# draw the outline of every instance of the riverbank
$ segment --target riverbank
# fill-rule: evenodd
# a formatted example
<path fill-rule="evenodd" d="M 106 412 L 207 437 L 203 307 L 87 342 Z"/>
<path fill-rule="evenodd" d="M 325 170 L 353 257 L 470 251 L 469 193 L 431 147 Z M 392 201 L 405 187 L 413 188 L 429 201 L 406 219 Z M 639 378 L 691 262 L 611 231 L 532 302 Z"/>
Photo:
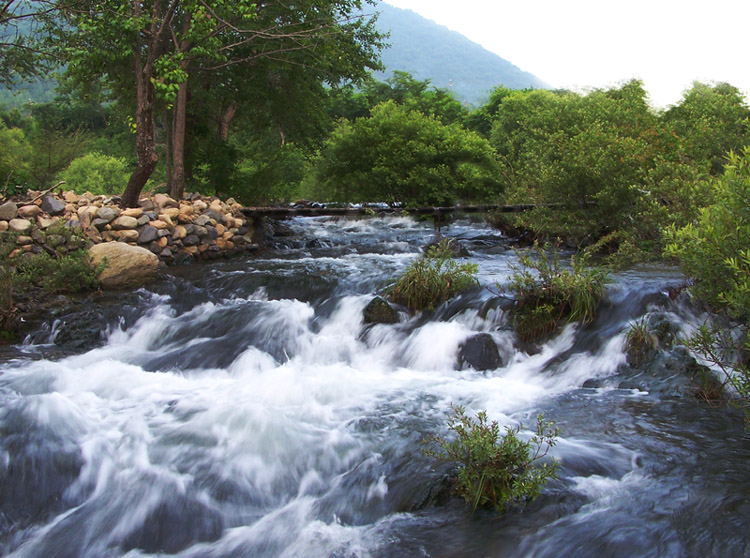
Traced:
<path fill-rule="evenodd" d="M 256 251 L 268 231 L 264 226 L 256 227 L 241 214 L 242 206 L 232 199 L 224 200 L 198 194 L 188 194 L 179 202 L 163 194 L 142 197 L 138 208 L 120 209 L 120 197 L 85 194 L 78 195 L 71 191 L 55 193 L 29 191 L 22 197 L 3 201 L 0 205 L 0 292 L 0 340 L 14 343 L 42 316 L 87 305 L 78 293 L 96 283 L 96 271 L 89 271 L 89 256 L 94 263 L 106 257 L 108 267 L 99 277 L 103 289 L 121 289 L 138 285 L 146 275 L 155 278 L 158 267 L 231 257 Z M 120 259 L 117 253 L 132 253 Z M 97 259 L 95 252 L 105 255 Z M 111 274 L 117 275 L 113 283 Z"/>

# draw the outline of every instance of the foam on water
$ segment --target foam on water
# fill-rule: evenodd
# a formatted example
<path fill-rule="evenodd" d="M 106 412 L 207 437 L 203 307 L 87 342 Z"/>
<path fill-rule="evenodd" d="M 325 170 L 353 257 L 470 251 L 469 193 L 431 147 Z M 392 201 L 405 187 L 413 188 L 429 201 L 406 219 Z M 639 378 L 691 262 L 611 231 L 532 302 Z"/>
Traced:
<path fill-rule="evenodd" d="M 463 404 L 471 415 L 483 409 L 503 426 L 519 424 L 559 397 L 577 392 L 586 380 L 614 376 L 625 362 L 623 328 L 631 316 L 625 314 L 608 327 L 620 333 L 582 345 L 581 325 L 571 324 L 535 351 L 519 351 L 502 309 L 463 308 L 445 322 L 403 315 L 399 325 L 364 325 L 361 312 L 373 295 L 352 292 L 319 302 L 270 296 L 264 287 L 239 296 L 223 293 L 180 310 L 172 294 L 149 298 L 151 309 L 132 325 L 113 328 L 105 345 L 65 359 L 15 362 L 0 369 L 1 426 L 15 432 L 21 416 L 25 428 L 59 440 L 79 464 L 61 493 L 50 492 L 66 504 L 38 517 L 7 546 L 11 556 L 146 556 L 164 551 L 186 557 L 283 556 L 383 556 L 411 522 L 432 521 L 413 512 L 420 491 L 437 477 L 431 463 L 419 453 L 419 442 L 429 434 L 445 434 L 445 419 L 452 405 Z M 606 444 L 565 436 L 551 453 L 569 462 L 568 491 L 586 502 L 580 511 L 568 515 L 568 520 L 620 506 L 627 488 L 644 482 L 636 453 L 615 442 Z M 367 255 L 334 258 L 268 259 L 257 266 L 279 265 L 313 272 L 345 274 L 358 269 L 364 281 L 379 277 L 378 269 L 402 269 L 413 255 Z M 489 332 L 508 357 L 506 365 L 490 371 L 455 370 L 459 345 L 476 332 Z M 424 235 L 424 226 L 407 219 L 390 218 L 378 221 L 336 222 L 312 219 L 314 236 L 338 242 L 342 235 L 382 235 L 382 227 Z M 505 265 L 478 257 L 483 278 L 500 276 Z M 245 271 L 234 269 L 211 276 L 211 281 L 241 281 Z M 69 553 L 50 554 L 67 539 Z M 160 531 L 174 527 L 179 538 Z"/>

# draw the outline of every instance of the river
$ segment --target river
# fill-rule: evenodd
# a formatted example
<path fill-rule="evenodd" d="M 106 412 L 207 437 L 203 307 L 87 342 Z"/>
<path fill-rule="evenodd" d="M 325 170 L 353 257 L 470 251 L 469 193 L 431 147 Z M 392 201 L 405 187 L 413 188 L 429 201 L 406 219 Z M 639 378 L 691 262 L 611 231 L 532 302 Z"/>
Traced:
<path fill-rule="evenodd" d="M 479 265 L 480 287 L 423 316 L 402 315 L 400 324 L 364 326 L 361 311 L 388 279 L 403 271 L 433 237 L 433 226 L 406 217 L 359 219 L 300 218 L 288 222 L 294 233 L 272 252 L 249 258 L 169 268 L 163 279 L 145 289 L 123 294 L 73 315 L 52 316 L 20 345 L 3 349 L 0 374 L 0 552 L 6 556 L 30 558 L 179 556 L 184 558 L 295 557 L 750 557 L 750 443 L 739 411 L 697 400 L 691 393 L 689 368 L 680 348 L 662 351 L 644 366 L 630 367 L 625 360 L 625 330 L 639 316 L 653 316 L 679 335 L 689 331 L 701 319 L 682 297 L 669 296 L 684 280 L 676 270 L 643 267 L 615 274 L 599 317 L 593 324 L 568 326 L 540 346 L 519 344 L 508 323 L 507 301 L 496 285 L 507 281 L 517 257 L 504 237 L 484 224 L 458 220 L 442 230 L 446 236 L 461 239 L 471 251 L 470 261 Z M 560 461 L 559 474 L 533 503 L 501 515 L 481 510 L 472 514 L 462 499 L 435 497 L 450 465 L 437 463 L 421 454 L 422 440 L 433 434 L 447 436 L 447 413 L 459 403 L 472 415 L 483 409 L 503 426 L 533 426 L 538 412 L 557 423 L 562 434 L 550 454 Z M 456 370 L 457 347 L 477 331 L 492 334 L 505 363 L 490 371 Z M 100 338 L 70 333 L 81 326 L 101 332 Z"/>

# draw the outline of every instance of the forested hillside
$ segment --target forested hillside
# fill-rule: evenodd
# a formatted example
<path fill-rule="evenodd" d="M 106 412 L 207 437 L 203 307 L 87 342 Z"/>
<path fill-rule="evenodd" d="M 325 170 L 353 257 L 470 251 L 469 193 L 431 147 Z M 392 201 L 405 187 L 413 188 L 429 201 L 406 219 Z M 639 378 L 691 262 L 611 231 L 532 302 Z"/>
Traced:
<path fill-rule="evenodd" d="M 431 80 L 432 84 L 440 88 L 450 88 L 451 82 L 454 94 L 461 100 L 477 106 L 486 99 L 491 89 L 500 84 L 511 89 L 536 88 L 548 88 L 547 84 L 537 77 L 516 67 L 510 62 L 488 51 L 459 33 L 433 22 L 410 10 L 404 10 L 382 2 L 377 7 L 380 14 L 376 25 L 381 32 L 390 32 L 389 47 L 383 51 L 381 57 L 386 70 L 375 74 L 377 79 L 385 79 L 395 70 L 406 71 L 419 80 Z"/>

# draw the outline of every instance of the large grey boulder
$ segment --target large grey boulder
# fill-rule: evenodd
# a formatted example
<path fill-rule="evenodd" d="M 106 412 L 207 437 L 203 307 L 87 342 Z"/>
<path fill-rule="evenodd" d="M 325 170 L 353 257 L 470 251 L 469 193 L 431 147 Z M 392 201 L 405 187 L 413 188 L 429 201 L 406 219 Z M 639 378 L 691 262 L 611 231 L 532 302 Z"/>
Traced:
<path fill-rule="evenodd" d="M 99 278 L 104 289 L 121 289 L 138 287 L 155 279 L 157 275 L 159 264 L 158 256 L 143 248 L 119 242 L 111 242 L 95 245 L 88 250 L 95 266 L 105 261 L 106 265 Z"/>

